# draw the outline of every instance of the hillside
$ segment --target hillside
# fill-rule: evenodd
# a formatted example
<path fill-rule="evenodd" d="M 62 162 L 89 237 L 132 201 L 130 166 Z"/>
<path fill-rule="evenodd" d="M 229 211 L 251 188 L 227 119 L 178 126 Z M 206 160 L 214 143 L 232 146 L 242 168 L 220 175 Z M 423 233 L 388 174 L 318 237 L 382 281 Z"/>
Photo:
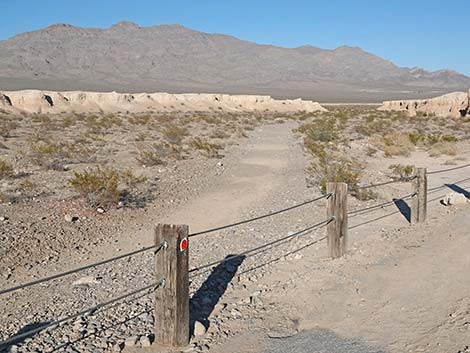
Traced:
<path fill-rule="evenodd" d="M 0 90 L 30 89 L 116 91 L 120 92 L 165 91 L 172 93 L 201 92 L 252 94 L 266 94 L 284 98 L 299 97 L 327 101 L 377 101 L 387 98 L 416 98 L 466 89 L 470 86 L 470 78 L 455 72 L 446 70 L 430 72 L 417 68 L 401 68 L 388 61 L 355 47 L 342 46 L 330 51 L 307 45 L 290 49 L 267 45 L 261 45 L 225 35 L 199 32 L 177 25 L 162 25 L 143 28 L 133 23 L 122 22 L 105 29 L 76 27 L 64 24 L 53 25 L 44 29 L 21 34 L 0 42 Z"/>

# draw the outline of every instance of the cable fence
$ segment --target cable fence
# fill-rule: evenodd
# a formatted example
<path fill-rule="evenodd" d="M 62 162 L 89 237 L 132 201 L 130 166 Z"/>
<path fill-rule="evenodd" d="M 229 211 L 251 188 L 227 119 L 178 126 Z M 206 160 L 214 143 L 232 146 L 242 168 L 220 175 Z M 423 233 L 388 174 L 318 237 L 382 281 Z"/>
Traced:
<path fill-rule="evenodd" d="M 335 258 L 343 256 L 346 251 L 348 231 L 401 212 L 400 210 L 349 226 L 348 218 L 364 215 L 395 205 L 398 207 L 398 202 L 411 199 L 412 203 L 409 209 L 411 213 L 409 223 L 421 223 L 426 219 L 426 205 L 440 197 L 427 200 L 427 196 L 438 192 L 451 185 L 470 181 L 468 178 L 427 189 L 427 175 L 450 172 L 470 166 L 469 164 L 446 169 L 438 170 L 427 173 L 425 168 L 417 168 L 413 176 L 372 184 L 355 187 L 353 191 L 375 188 L 392 184 L 412 182 L 412 192 L 394 199 L 358 209 L 347 211 L 347 196 L 351 191 L 346 183 L 327 183 L 327 193 L 292 206 L 229 224 L 189 234 L 189 228 L 185 225 L 172 225 L 158 224 L 155 234 L 155 244 L 130 252 L 67 271 L 1 290 L 0 295 L 10 293 L 61 278 L 99 266 L 153 250 L 155 258 L 155 277 L 157 281 L 151 284 L 124 294 L 83 310 L 11 337 L 0 343 L 0 348 L 36 334 L 49 328 L 57 326 L 81 316 L 110 309 L 114 304 L 141 293 L 146 295 L 154 291 L 156 298 L 155 320 L 162 326 L 154 333 L 158 343 L 175 347 L 180 347 L 188 343 L 189 331 L 185 330 L 189 325 L 189 278 L 200 275 L 219 265 L 241 257 L 251 257 L 285 243 L 294 238 L 304 236 L 326 226 L 326 236 L 309 241 L 299 249 L 292 251 L 299 251 L 326 239 L 329 257 Z M 224 230 L 281 214 L 322 200 L 327 200 L 326 207 L 327 218 L 298 231 L 250 248 L 239 253 L 189 269 L 188 239 L 202 235 Z M 170 318 L 168 312 L 174 313 Z M 175 328 L 180 328 L 176 333 Z M 273 263 L 275 259 L 268 262 Z"/>
<path fill-rule="evenodd" d="M 52 327 L 55 327 L 74 319 L 85 315 L 93 313 L 101 309 L 113 304 L 117 302 L 145 291 L 155 290 L 161 287 L 165 286 L 165 280 L 160 280 L 160 281 L 127 293 L 83 310 L 60 319 L 58 319 L 22 333 L 11 337 L 4 341 L 0 342 L 0 347 L 12 344 L 20 340 L 31 336 Z"/>

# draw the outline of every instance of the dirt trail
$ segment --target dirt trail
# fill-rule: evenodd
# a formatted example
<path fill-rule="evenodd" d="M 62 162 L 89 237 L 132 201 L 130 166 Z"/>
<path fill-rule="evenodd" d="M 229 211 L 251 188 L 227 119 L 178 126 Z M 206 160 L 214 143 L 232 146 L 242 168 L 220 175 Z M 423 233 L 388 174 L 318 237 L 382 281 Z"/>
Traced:
<path fill-rule="evenodd" d="M 210 323 L 206 341 L 214 352 L 266 352 L 288 350 L 293 345 L 298 347 L 291 351 L 306 352 L 313 347 L 319 352 L 349 351 L 354 352 L 457 352 L 469 344 L 470 301 L 468 296 L 470 261 L 466 250 L 470 245 L 466 230 L 470 224 L 467 214 L 470 207 L 447 208 L 432 200 L 429 207 L 427 224 L 411 226 L 394 205 L 350 219 L 350 245 L 347 257 L 334 260 L 326 259 L 326 242 L 319 242 L 292 255 L 288 252 L 300 249 L 326 233 L 321 229 L 243 261 L 224 285 L 217 281 L 223 292 L 201 285 L 208 277 L 191 278 L 193 293 L 205 287 L 210 293 L 199 293 L 199 298 L 215 299 L 209 306 L 221 304 L 225 311 L 209 310 L 203 318 Z M 302 153 L 300 143 L 292 133 L 293 123 L 261 126 L 239 145 L 230 146 L 224 158 L 213 163 L 209 185 L 203 190 L 191 192 L 189 200 L 163 214 L 148 212 L 140 217 L 141 227 L 130 226 L 123 234 L 116 234 L 116 242 L 113 247 L 96 249 L 88 258 L 115 256 L 115 247 L 128 251 L 152 242 L 151 223 L 189 223 L 191 233 L 245 219 L 296 204 L 320 194 L 317 188 L 307 188 L 304 171 L 308 161 Z M 218 260 L 279 238 L 325 219 L 325 205 L 323 201 L 290 212 L 228 230 L 192 238 L 190 260 L 192 267 Z M 110 282 L 105 275 L 92 300 L 101 301 L 105 295 L 113 296 L 124 275 L 129 288 L 140 287 L 153 276 L 153 259 L 151 254 L 90 271 L 89 275 L 112 274 Z M 77 294 L 70 285 L 72 277 L 46 287 L 37 287 L 23 292 L 4 305 L 17 308 L 34 297 L 40 313 L 42 304 L 47 305 L 49 293 L 73 299 Z M 430 178 L 430 187 L 465 178 L 468 171 L 464 169 L 448 174 L 437 174 Z M 153 307 L 152 299 L 148 298 L 132 304 L 125 303 L 124 308 L 137 312 Z M 283 329 L 291 341 L 267 339 L 271 331 Z M 149 319 L 129 328 L 133 336 L 143 326 L 153 331 L 153 322 Z M 420 161 L 433 170 L 441 168 L 437 160 L 428 159 Z M 393 195 L 408 194 L 409 185 L 399 184 Z M 351 198 L 350 209 L 369 206 Z M 384 170 L 385 161 L 376 163 L 374 171 Z M 254 292 L 259 299 L 258 304 L 250 305 Z M 430 195 L 430 199 L 446 193 L 447 189 Z M 72 309 L 84 303 L 75 297 Z M 201 307 L 204 303 L 195 302 L 192 307 Z M 130 333 L 119 333 L 118 340 Z M 77 265 L 69 262 L 65 268 Z"/>

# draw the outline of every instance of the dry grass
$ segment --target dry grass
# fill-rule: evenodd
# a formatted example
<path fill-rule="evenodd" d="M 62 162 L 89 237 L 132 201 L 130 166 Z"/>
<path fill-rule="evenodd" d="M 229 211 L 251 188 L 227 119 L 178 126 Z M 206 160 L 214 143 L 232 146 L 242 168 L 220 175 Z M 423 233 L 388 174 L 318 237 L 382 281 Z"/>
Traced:
<path fill-rule="evenodd" d="M 96 169 L 80 172 L 74 172 L 73 176 L 69 181 L 70 187 L 86 199 L 89 204 L 94 207 L 99 206 L 109 207 L 118 203 L 121 197 L 123 191 L 120 186 L 125 186 L 132 189 L 138 184 L 145 182 L 146 178 L 140 178 L 136 176 L 130 171 L 121 172 L 113 168 L 103 168 L 97 167 Z"/>
<path fill-rule="evenodd" d="M 195 149 L 203 152 L 207 157 L 214 158 L 220 158 L 221 156 L 219 152 L 219 151 L 223 149 L 223 147 L 219 144 L 211 143 L 205 139 L 197 137 L 191 140 L 190 145 L 191 147 L 195 148 Z"/>
<path fill-rule="evenodd" d="M 12 165 L 8 161 L 1 159 L 0 160 L 0 180 L 3 179 L 5 179 L 13 176 L 14 175 L 14 171 Z"/>

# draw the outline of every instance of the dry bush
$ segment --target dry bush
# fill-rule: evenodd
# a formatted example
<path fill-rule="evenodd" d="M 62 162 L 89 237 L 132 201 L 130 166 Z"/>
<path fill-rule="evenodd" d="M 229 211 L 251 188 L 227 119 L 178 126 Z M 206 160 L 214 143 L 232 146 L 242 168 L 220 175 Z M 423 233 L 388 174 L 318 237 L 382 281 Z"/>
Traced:
<path fill-rule="evenodd" d="M 456 143 L 448 142 L 438 142 L 431 147 L 428 152 L 431 157 L 438 157 L 442 155 L 455 156 L 458 152 L 458 147 L 454 144 Z"/>
<path fill-rule="evenodd" d="M 392 176 L 398 179 L 403 179 L 412 176 L 412 175 L 414 171 L 414 167 L 413 165 L 393 164 L 388 167 L 388 169 L 392 172 Z"/>
<path fill-rule="evenodd" d="M 326 182 L 342 182 L 347 183 L 350 189 L 354 190 L 358 187 L 362 173 L 362 165 L 356 161 L 350 160 L 336 156 L 334 157 L 330 154 L 328 152 L 326 158 L 319 158 L 318 161 L 312 163 L 307 171 L 313 179 L 314 182 L 319 185 L 322 192 L 326 193 Z"/>
<path fill-rule="evenodd" d="M 191 139 L 190 146 L 192 147 L 203 152 L 207 157 L 214 158 L 218 158 L 222 156 L 218 152 L 224 148 L 221 145 L 212 143 L 204 139 L 198 137 Z"/>
<path fill-rule="evenodd" d="M 149 167 L 159 165 L 164 165 L 166 164 L 164 160 L 163 160 L 158 152 L 154 150 L 139 149 L 138 154 L 136 158 L 139 163 L 143 166 Z"/>
<path fill-rule="evenodd" d="M 211 133 L 209 137 L 214 138 L 222 139 L 229 138 L 230 136 L 230 134 L 229 134 L 225 131 L 229 129 L 216 129 Z"/>
<path fill-rule="evenodd" d="M 431 146 L 435 144 L 445 142 L 450 143 L 454 143 L 458 141 L 458 138 L 452 135 L 432 134 L 425 134 L 416 132 L 412 132 L 408 134 L 410 140 L 414 145 L 421 146 Z"/>
<path fill-rule="evenodd" d="M 399 156 L 408 156 L 414 148 L 414 146 L 411 142 L 408 134 L 400 132 L 396 133 L 391 133 L 381 136 L 374 136 L 373 141 L 376 147 L 383 151 L 386 157 Z"/>
<path fill-rule="evenodd" d="M 120 199 L 125 187 L 127 192 L 132 191 L 137 185 L 146 181 L 146 178 L 141 178 L 137 177 L 130 171 L 121 172 L 112 168 L 103 168 L 97 167 L 96 169 L 88 171 L 78 172 L 74 172 L 73 177 L 68 181 L 73 190 L 77 192 L 86 199 L 89 204 L 94 207 L 99 206 L 107 206 L 116 205 Z"/>
<path fill-rule="evenodd" d="M 383 133 L 389 130 L 391 126 L 391 121 L 383 118 L 377 119 L 373 116 L 367 116 L 363 122 L 355 127 L 356 132 L 363 135 L 367 136 L 371 136 L 378 133 Z"/>
<path fill-rule="evenodd" d="M 181 144 L 184 138 L 189 135 L 189 133 L 187 129 L 183 127 L 179 127 L 174 125 L 169 125 L 167 126 L 166 126 L 162 133 L 165 140 L 169 142 L 170 144 L 177 145 Z"/>
<path fill-rule="evenodd" d="M 61 170 L 64 163 L 83 162 L 90 161 L 92 156 L 95 151 L 93 149 L 86 146 L 82 143 L 71 143 L 67 142 L 50 140 L 46 141 L 37 139 L 33 137 L 33 139 L 28 144 L 28 149 L 25 154 L 34 164 L 51 169 Z"/>
<path fill-rule="evenodd" d="M 3 179 L 11 177 L 14 175 L 14 171 L 12 166 L 8 161 L 1 159 L 0 160 L 0 179 Z"/>

